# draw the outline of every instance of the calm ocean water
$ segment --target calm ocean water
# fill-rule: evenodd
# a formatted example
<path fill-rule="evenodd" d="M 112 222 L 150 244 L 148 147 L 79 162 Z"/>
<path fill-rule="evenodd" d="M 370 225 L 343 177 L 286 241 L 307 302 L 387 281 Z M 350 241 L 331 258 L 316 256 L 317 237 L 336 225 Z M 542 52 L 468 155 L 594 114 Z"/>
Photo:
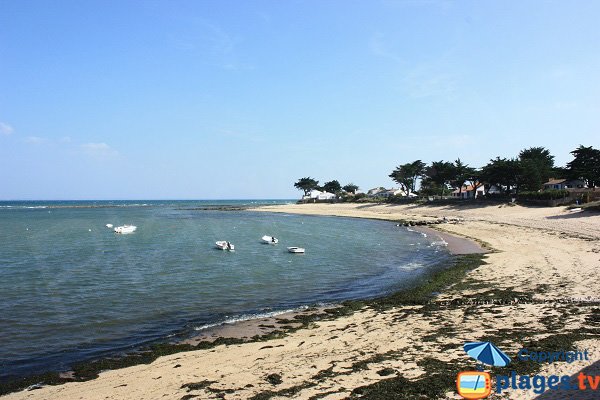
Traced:
<path fill-rule="evenodd" d="M 380 295 L 406 286 L 449 256 L 443 247 L 418 234 L 384 221 L 262 213 L 241 210 L 223 211 L 211 207 L 286 203 L 285 201 L 122 201 L 0 202 L 0 379 L 51 370 L 67 370 L 72 363 L 126 351 L 172 335 L 185 335 L 208 325 L 312 305 Z M 108 223 L 137 225 L 139 230 L 129 235 L 117 235 L 104 226 Z M 224 252 L 214 249 L 215 240 L 228 240 L 235 244 L 236 252 Z M 275 246 L 261 244 L 260 239 L 264 234 L 277 236 L 281 242 Z M 306 247 L 306 255 L 287 253 L 286 246 Z"/>

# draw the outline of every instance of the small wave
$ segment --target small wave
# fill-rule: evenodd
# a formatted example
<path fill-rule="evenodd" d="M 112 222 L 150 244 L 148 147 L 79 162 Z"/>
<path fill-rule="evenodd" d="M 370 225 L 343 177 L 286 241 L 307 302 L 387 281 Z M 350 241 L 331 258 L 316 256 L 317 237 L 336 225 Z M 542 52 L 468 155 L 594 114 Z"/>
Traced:
<path fill-rule="evenodd" d="M 6 205 L 2 205 L 0 208 L 11 209 L 43 209 L 50 208 L 47 206 L 20 206 Z"/>
<path fill-rule="evenodd" d="M 398 268 L 402 270 L 409 271 L 415 270 L 423 267 L 423 265 L 421 263 L 411 262 L 410 263 L 404 264 L 398 267 Z"/>
<path fill-rule="evenodd" d="M 410 232 L 416 232 L 422 235 L 422 236 L 426 238 L 427 236 L 427 234 L 426 233 L 411 229 L 412 228 L 406 227 L 406 230 Z"/>
<path fill-rule="evenodd" d="M 211 328 L 218 326 L 229 324 L 233 324 L 239 322 L 257 319 L 273 317 L 279 315 L 292 312 L 297 311 L 303 310 L 308 308 L 308 306 L 304 306 L 294 309 L 290 309 L 270 312 L 250 314 L 244 314 L 240 316 L 236 317 L 228 318 L 223 321 L 210 324 L 206 324 L 201 326 L 195 327 L 194 328 L 195 331 L 199 331 Z"/>
<path fill-rule="evenodd" d="M 431 242 L 429 246 L 429 247 L 442 246 L 444 247 L 448 245 L 448 243 L 442 239 L 443 240 L 435 241 Z"/>

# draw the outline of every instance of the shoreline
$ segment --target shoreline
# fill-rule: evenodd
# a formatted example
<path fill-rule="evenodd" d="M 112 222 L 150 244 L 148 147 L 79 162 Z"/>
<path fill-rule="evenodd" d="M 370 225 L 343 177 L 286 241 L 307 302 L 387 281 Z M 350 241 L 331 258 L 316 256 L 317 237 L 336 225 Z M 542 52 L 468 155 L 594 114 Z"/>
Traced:
<path fill-rule="evenodd" d="M 108 370 L 119 369 L 140 364 L 134 361 L 117 362 L 121 360 L 127 360 L 133 355 L 152 350 L 154 346 L 172 346 L 173 353 L 189 351 L 195 348 L 210 348 L 221 343 L 245 343 L 270 340 L 270 338 L 286 334 L 305 327 L 302 321 L 313 319 L 323 319 L 335 314 L 336 309 L 343 308 L 343 304 L 362 303 L 368 303 L 374 301 L 382 301 L 402 293 L 420 288 L 424 280 L 439 270 L 448 269 L 454 260 L 441 262 L 428 273 L 418 280 L 416 284 L 407 288 L 365 299 L 358 298 L 320 306 L 304 306 L 294 310 L 275 311 L 273 315 L 260 316 L 229 322 L 216 323 L 203 329 L 198 329 L 197 333 L 176 341 L 158 340 L 152 345 L 142 347 L 130 353 L 115 357 L 109 356 L 98 359 L 74 363 L 71 369 L 64 371 L 49 371 L 41 375 L 30 375 L 11 378 L 0 383 L 0 396 L 2 392 L 2 386 L 12 386 L 18 382 L 24 382 L 36 384 L 56 374 L 58 379 L 49 379 L 50 382 L 62 384 L 75 381 L 84 381 L 92 379 L 96 372 L 95 365 L 100 364 Z M 488 251 L 471 239 L 427 227 L 410 227 L 409 231 L 422 233 L 430 240 L 433 235 L 444 242 L 444 248 L 453 256 L 471 254 L 482 254 Z M 103 362 L 112 359 L 117 359 L 115 366 Z M 84 371 L 80 380 L 75 375 L 80 373 Z M 31 385 L 21 384 L 18 386 L 24 388 Z M 377 219 L 381 221 L 395 222 L 396 221 Z M 178 350 L 178 346 L 186 346 Z"/>
<path fill-rule="evenodd" d="M 457 372 L 469 366 L 469 360 L 460 349 L 464 341 L 489 339 L 506 351 L 514 351 L 532 340 L 549 350 L 556 346 L 587 346 L 591 351 L 590 365 L 600 360 L 600 332 L 595 326 L 592 306 L 584 303 L 562 304 L 561 298 L 581 298 L 600 293 L 596 268 L 600 248 L 596 243 L 599 234 L 600 217 L 578 218 L 566 217 L 562 209 L 541 209 L 486 207 L 464 210 L 442 207 L 386 206 L 362 207 L 355 205 L 305 207 L 291 206 L 261 207 L 258 211 L 347 216 L 397 221 L 408 218 L 423 221 L 460 214 L 465 223 L 444 225 L 442 234 L 438 229 L 429 233 L 443 237 L 444 233 L 473 238 L 480 243 L 488 244 L 495 251 L 482 255 L 457 256 L 465 260 L 485 259 L 485 263 L 474 269 L 466 268 L 460 276 L 450 274 L 440 294 L 431 302 L 410 304 L 411 297 L 395 297 L 368 305 L 355 303 L 352 310 L 333 312 L 332 319 L 307 320 L 305 328 L 272 338 L 269 342 L 221 343 L 209 350 L 195 350 L 167 355 L 147 364 L 104 372 L 95 380 L 45 387 L 39 390 L 13 393 L 6 398 L 57 397 L 75 399 L 85 391 L 92 398 L 103 398 L 108 395 L 118 398 L 179 398 L 190 395 L 205 398 L 268 398 L 293 394 L 306 398 L 317 395 L 329 399 L 345 398 L 353 394 L 383 393 L 390 390 L 426 390 L 428 398 L 447 397 Z M 559 363 L 555 365 L 515 366 L 520 371 L 572 374 L 588 366 Z M 535 394 L 525 391 L 508 392 L 510 398 L 534 398 Z M 440 385 L 428 388 L 423 379 L 438 375 Z M 471 299 L 478 305 L 476 318 L 470 317 Z"/>
<path fill-rule="evenodd" d="M 174 354 L 181 352 L 192 351 L 196 348 L 207 349 L 222 343 L 243 343 L 267 341 L 305 327 L 305 321 L 326 319 L 336 315 L 336 310 L 343 309 L 345 305 L 356 303 L 364 304 L 376 301 L 383 301 L 399 294 L 421 288 L 424 280 L 436 272 L 450 267 L 455 260 L 441 261 L 413 285 L 387 294 L 382 294 L 367 298 L 357 298 L 324 305 L 306 305 L 294 310 L 273 311 L 273 315 L 258 316 L 232 321 L 217 322 L 203 329 L 197 329 L 197 333 L 172 341 L 166 339 L 180 334 L 169 335 L 150 344 L 121 355 L 104 357 L 87 361 L 75 362 L 70 370 L 48 371 L 40 375 L 35 374 L 15 377 L 0 381 L 0 396 L 16 391 L 11 390 L 4 393 L 3 386 L 12 386 L 20 381 L 28 384 L 18 384 L 21 389 L 47 381 L 51 384 L 64 384 L 70 382 L 84 382 L 94 378 L 97 372 L 104 370 L 116 370 L 144 363 L 144 358 L 137 361 L 129 359 L 141 353 L 154 352 L 157 347 L 159 352 L 163 352 L 166 346 Z M 437 236 L 444 243 L 444 247 L 452 256 L 470 254 L 481 254 L 488 252 L 471 239 L 425 227 L 410 227 L 409 231 L 422 233 L 427 237 Z M 380 221 L 396 222 L 395 221 L 376 219 Z M 103 368 L 98 368 L 98 363 Z"/>
<path fill-rule="evenodd" d="M 486 248 L 481 244 L 471 238 L 461 236 L 444 231 L 440 229 L 436 229 L 431 227 L 416 226 L 409 229 L 423 233 L 429 236 L 435 236 L 445 243 L 446 249 L 453 255 L 482 254 L 492 251 L 492 249 Z"/>

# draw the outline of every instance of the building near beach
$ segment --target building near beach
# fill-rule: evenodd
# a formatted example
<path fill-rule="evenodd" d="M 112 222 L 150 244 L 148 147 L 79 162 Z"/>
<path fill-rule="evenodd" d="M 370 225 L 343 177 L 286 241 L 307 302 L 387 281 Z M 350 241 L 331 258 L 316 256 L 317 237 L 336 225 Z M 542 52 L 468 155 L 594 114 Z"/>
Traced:
<path fill-rule="evenodd" d="M 310 192 L 309 196 L 304 196 L 303 199 L 322 200 L 332 200 L 336 198 L 336 195 L 332 193 L 327 192 L 314 189 Z"/>
<path fill-rule="evenodd" d="M 407 195 L 405 191 L 401 189 L 396 188 L 386 189 L 382 187 L 378 187 L 380 188 L 376 188 L 370 189 L 367 193 L 367 197 L 380 198 L 387 198 L 395 196 L 400 196 L 407 197 Z M 411 193 L 408 197 L 412 197 L 416 197 L 417 195 Z"/>
<path fill-rule="evenodd" d="M 475 198 L 480 196 L 484 196 L 485 192 L 484 186 L 482 185 L 476 188 L 472 185 L 462 186 L 462 189 L 455 189 L 452 193 L 452 197 L 456 198 L 467 199 Z"/>
<path fill-rule="evenodd" d="M 573 189 L 577 189 L 586 188 L 586 185 L 584 181 L 576 179 L 575 180 L 571 179 L 557 179 L 551 178 L 548 182 L 544 183 L 543 186 L 544 190 L 554 190 Z"/>

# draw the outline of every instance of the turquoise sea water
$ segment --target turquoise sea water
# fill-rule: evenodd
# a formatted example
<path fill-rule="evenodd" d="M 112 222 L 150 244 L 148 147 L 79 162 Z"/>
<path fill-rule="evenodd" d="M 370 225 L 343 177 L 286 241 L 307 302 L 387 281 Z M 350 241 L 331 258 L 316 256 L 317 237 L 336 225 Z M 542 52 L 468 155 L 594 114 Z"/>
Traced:
<path fill-rule="evenodd" d="M 372 297 L 404 287 L 448 257 L 444 248 L 422 236 L 386 221 L 264 213 L 241 210 L 223 211 L 219 207 L 285 203 L 285 201 L 172 201 L 0 202 L 0 379 L 52 370 L 67 370 L 72 363 L 131 350 L 144 344 L 175 335 L 186 335 L 209 325 L 317 304 L 331 303 L 347 299 Z M 108 223 L 137 225 L 137 231 L 129 235 L 117 235 L 104 226 Z M 228 240 L 235 244 L 236 252 L 223 252 L 213 248 L 216 240 Z M 262 244 L 260 239 L 264 234 L 277 236 L 281 242 L 276 246 Z M 289 254 L 286 246 L 306 247 L 306 255 Z"/>

